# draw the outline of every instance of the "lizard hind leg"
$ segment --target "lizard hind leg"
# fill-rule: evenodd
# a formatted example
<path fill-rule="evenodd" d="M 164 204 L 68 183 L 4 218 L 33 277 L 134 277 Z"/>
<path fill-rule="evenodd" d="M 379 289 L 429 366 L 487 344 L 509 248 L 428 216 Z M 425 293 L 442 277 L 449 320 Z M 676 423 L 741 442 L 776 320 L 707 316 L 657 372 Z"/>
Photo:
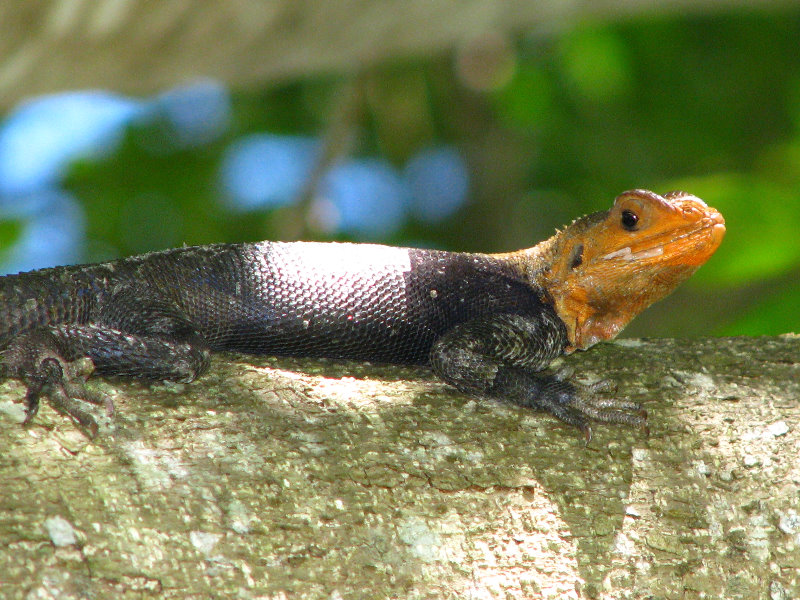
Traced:
<path fill-rule="evenodd" d="M 59 412 L 67 414 L 93 438 L 99 427 L 94 417 L 83 408 L 77 400 L 103 405 L 109 415 L 113 413 L 113 404 L 110 399 L 98 396 L 86 388 L 86 380 L 93 370 L 103 374 L 147 379 L 186 382 L 192 381 L 207 368 L 210 352 L 204 341 L 195 335 L 181 340 L 158 335 L 143 335 L 126 333 L 110 327 L 91 324 L 71 324 L 42 327 L 17 337 L 0 352 L 0 376 L 21 379 L 27 387 L 25 424 L 30 423 L 38 410 L 40 399 L 45 396 Z"/>
<path fill-rule="evenodd" d="M 93 393 L 85 387 L 85 382 L 95 368 L 89 357 L 80 357 L 73 360 L 67 360 L 57 338 L 45 327 L 18 337 L 0 353 L 0 360 L 3 376 L 21 379 L 26 386 L 24 426 L 29 424 L 37 414 L 41 397 L 47 397 L 56 410 L 71 417 L 90 437 L 94 437 L 98 429 L 97 423 L 92 415 L 83 410 L 74 399 L 79 399 L 95 404 L 104 405 L 109 416 L 113 413 L 113 403 L 110 398 Z"/>

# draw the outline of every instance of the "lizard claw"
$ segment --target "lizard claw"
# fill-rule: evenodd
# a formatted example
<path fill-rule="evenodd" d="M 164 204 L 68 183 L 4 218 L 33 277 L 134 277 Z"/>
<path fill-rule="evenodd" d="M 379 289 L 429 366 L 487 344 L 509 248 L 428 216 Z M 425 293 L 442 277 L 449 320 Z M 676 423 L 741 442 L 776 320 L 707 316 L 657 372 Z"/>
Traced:
<path fill-rule="evenodd" d="M 560 381 L 567 381 L 571 379 L 574 374 L 575 370 L 572 366 L 568 365 L 563 365 L 554 372 L 552 376 L 555 380 Z"/>
<path fill-rule="evenodd" d="M 598 396 L 598 393 L 616 390 L 616 386 L 608 380 L 602 380 L 593 384 L 585 385 L 553 378 L 553 382 L 542 390 L 535 404 L 562 420 L 579 428 L 582 432 L 587 446 L 592 440 L 592 431 L 589 421 L 624 424 L 641 428 L 647 433 L 647 412 L 636 402 Z"/>
<path fill-rule="evenodd" d="M 584 436 L 585 442 L 585 446 L 589 445 L 592 439 L 593 433 L 591 428 L 588 424 L 584 423 L 580 428 Z"/>

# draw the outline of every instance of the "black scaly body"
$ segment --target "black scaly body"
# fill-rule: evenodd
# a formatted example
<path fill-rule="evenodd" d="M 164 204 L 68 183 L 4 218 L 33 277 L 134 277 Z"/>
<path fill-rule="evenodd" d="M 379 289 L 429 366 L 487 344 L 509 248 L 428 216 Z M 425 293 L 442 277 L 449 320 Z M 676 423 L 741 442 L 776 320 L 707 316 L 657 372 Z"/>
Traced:
<path fill-rule="evenodd" d="M 140 339 L 146 347 L 149 336 L 162 343 L 187 342 L 197 349 L 228 350 L 254 354 L 329 357 L 403 364 L 428 364 L 431 347 L 445 333 L 466 321 L 506 314 L 536 319 L 551 308 L 507 266 L 485 255 L 397 248 L 360 244 L 288 243 L 265 242 L 257 244 L 219 245 L 173 249 L 96 265 L 52 268 L 0 278 L 0 348 L 8 348 L 21 335 L 41 327 L 59 338 L 65 358 L 88 354 L 99 373 L 159 378 L 174 362 L 139 365 L 130 373 L 128 352 L 114 353 L 105 339 L 99 348 L 92 343 L 98 331 Z M 553 349 L 558 355 L 566 342 L 565 334 L 553 338 Z"/>

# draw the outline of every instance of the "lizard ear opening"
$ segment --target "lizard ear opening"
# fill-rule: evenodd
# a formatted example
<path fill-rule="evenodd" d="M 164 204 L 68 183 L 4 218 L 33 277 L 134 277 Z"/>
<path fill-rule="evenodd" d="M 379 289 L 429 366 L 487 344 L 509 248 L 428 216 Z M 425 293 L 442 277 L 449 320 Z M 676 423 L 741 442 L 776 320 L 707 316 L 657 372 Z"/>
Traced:
<path fill-rule="evenodd" d="M 571 271 L 583 263 L 584 244 L 578 244 L 573 247 L 570 256 L 569 267 Z"/>

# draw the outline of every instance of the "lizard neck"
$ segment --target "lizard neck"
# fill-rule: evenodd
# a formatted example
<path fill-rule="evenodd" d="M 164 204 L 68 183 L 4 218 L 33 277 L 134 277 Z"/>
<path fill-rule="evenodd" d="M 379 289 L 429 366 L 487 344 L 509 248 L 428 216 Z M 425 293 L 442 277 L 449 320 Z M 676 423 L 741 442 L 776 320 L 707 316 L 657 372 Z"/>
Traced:
<path fill-rule="evenodd" d="M 587 348 L 601 341 L 612 339 L 638 314 L 654 302 L 666 296 L 710 258 L 721 242 L 726 228 L 721 214 L 698 198 L 682 192 L 675 192 L 662 196 L 643 190 L 632 190 L 618 196 L 611 210 L 592 214 L 577 220 L 549 239 L 532 248 L 494 256 L 508 263 L 535 289 L 540 291 L 543 300 L 552 304 L 567 328 L 569 341 L 567 352 Z"/>

